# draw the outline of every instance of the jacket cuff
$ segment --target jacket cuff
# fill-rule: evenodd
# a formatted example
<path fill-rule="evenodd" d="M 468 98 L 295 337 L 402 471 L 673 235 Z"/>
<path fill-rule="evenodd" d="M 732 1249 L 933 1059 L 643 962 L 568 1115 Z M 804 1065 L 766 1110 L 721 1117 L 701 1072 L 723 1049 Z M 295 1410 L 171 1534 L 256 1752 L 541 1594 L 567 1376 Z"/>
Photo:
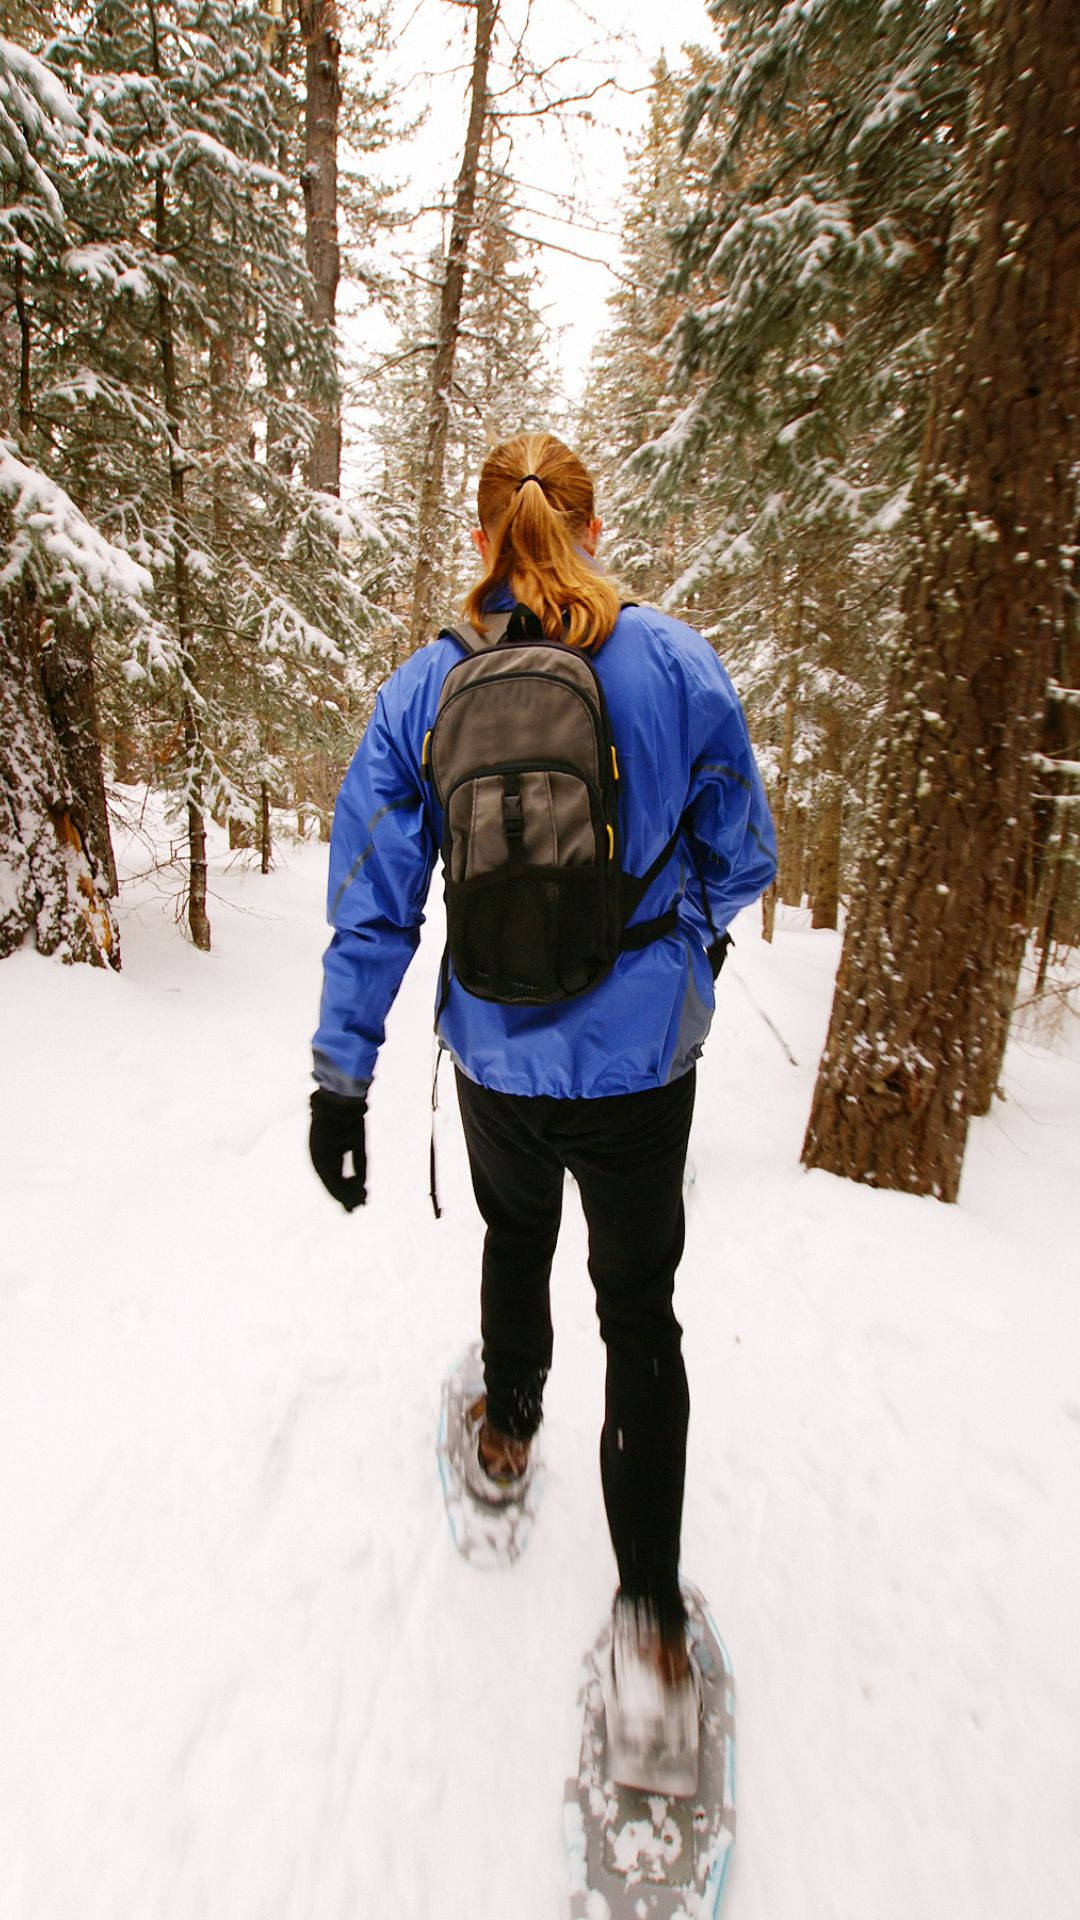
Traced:
<path fill-rule="evenodd" d="M 371 1079 L 355 1079 L 340 1069 L 324 1054 L 316 1052 L 313 1059 L 313 1076 L 319 1086 L 335 1094 L 350 1098 L 366 1098 L 371 1085 Z"/>

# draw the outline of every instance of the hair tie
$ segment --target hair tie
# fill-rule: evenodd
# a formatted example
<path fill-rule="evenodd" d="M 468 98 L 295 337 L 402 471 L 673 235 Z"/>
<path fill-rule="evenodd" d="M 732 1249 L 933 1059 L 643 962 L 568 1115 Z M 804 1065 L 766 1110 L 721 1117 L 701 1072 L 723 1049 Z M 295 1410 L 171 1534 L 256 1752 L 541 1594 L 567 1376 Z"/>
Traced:
<path fill-rule="evenodd" d="M 532 473 L 528 473 L 520 480 L 515 487 L 515 493 L 520 491 L 527 482 L 531 480 L 536 482 L 540 486 L 542 491 L 545 491 L 543 482 L 539 476 Z"/>

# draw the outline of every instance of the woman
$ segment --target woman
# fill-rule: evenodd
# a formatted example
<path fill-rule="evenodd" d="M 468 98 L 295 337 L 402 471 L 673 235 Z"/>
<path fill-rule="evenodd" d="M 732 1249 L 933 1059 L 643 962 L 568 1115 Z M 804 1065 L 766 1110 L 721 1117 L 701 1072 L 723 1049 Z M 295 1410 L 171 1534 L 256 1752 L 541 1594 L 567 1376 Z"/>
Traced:
<path fill-rule="evenodd" d="M 669 932 L 621 955 L 600 984 L 556 1005 L 506 1005 L 468 994 L 451 974 L 439 998 L 438 1033 L 455 1060 L 459 1101 L 477 1203 L 487 1226 L 480 1293 L 486 1397 L 476 1407 L 472 1489 L 492 1501 L 520 1495 L 553 1351 L 548 1288 L 567 1168 L 581 1192 L 607 1375 L 600 1471 L 618 1572 L 607 1739 L 614 1778 L 649 1789 L 696 1773 L 698 1698 L 678 1573 L 689 1398 L 672 1290 L 684 1239 L 682 1181 L 694 1099 L 695 1064 L 708 1030 L 730 919 L 767 887 L 776 869 L 771 821 L 738 700 L 711 647 L 687 626 L 652 609 L 626 605 L 593 559 L 600 533 L 590 477 L 578 457 L 548 434 L 522 435 L 494 449 L 481 470 L 475 543 L 484 569 L 464 608 L 478 635 L 521 602 L 540 618 L 546 637 L 588 650 L 606 699 L 620 764 L 619 830 L 624 870 L 644 876 L 672 839 L 674 848 L 636 909 L 635 924 L 675 911 Z M 364 1107 L 388 1011 L 414 949 L 444 823 L 422 760 L 446 674 L 464 656 L 461 644 L 445 633 L 402 665 L 384 685 L 337 802 L 331 848 L 329 948 L 315 1058 L 310 1152 L 321 1180 L 347 1210 L 365 1201 Z"/>

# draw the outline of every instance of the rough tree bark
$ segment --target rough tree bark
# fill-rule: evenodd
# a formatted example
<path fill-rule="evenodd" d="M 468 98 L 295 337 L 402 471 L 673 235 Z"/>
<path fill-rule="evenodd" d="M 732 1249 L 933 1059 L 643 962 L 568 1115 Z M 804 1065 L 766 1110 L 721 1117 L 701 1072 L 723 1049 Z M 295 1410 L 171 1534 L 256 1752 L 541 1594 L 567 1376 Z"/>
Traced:
<path fill-rule="evenodd" d="M 450 238 L 441 293 L 436 348 L 432 364 L 429 406 L 418 510 L 417 548 L 408 649 L 413 652 L 427 636 L 433 616 L 432 589 L 442 496 L 452 381 L 458 341 L 469 244 L 473 226 L 479 164 L 487 106 L 487 76 L 499 0 L 477 0 L 469 117 L 462 161 L 456 185 Z"/>
<path fill-rule="evenodd" d="M 101 744 L 97 723 L 92 634 L 69 618 L 56 614 L 51 621 L 51 632 L 41 648 L 40 667 L 43 689 L 68 776 L 80 806 L 86 842 L 112 896 L 119 891 L 109 823 Z"/>
<path fill-rule="evenodd" d="M 904 629 L 891 691 L 891 719 L 872 794 L 868 837 L 803 1152 L 805 1163 L 877 1185 L 956 1199 L 986 1021 L 993 1017 L 1033 838 L 1032 761 L 1065 593 L 1062 552 L 1071 539 L 1080 410 L 1080 140 L 1080 51 L 1073 0 L 998 0 L 986 13 L 986 53 L 969 143 L 956 246 L 944 293 L 939 354 L 915 502 L 919 554 L 905 592 Z"/>
<path fill-rule="evenodd" d="M 120 968 L 119 934 L 109 900 L 109 877 L 94 852 L 89 817 L 66 763 L 64 740 L 56 730 L 43 672 L 43 655 L 51 639 L 50 629 L 28 585 L 8 588 L 0 599 L 0 958 L 6 957 L 30 939 L 43 954 L 57 954 L 68 961 Z"/>
<path fill-rule="evenodd" d="M 312 321 L 330 342 L 336 367 L 336 301 L 340 270 L 340 255 L 337 224 L 337 158 L 340 103 L 340 46 L 336 0 L 299 0 L 299 24 L 306 51 L 304 127 L 305 157 L 302 180 L 306 219 L 306 259 L 314 284 Z M 317 421 L 308 456 L 307 477 L 313 489 L 336 495 L 340 492 L 341 433 L 340 398 L 335 379 L 332 389 L 311 397 Z"/>

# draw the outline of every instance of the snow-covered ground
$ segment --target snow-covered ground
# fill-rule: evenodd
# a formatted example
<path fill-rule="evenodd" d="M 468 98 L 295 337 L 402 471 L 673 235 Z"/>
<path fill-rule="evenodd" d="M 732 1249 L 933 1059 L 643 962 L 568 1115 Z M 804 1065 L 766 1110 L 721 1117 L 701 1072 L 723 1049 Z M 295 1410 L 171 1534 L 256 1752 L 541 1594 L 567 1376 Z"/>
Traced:
<path fill-rule="evenodd" d="M 512 1573 L 481 1576 L 455 1558 L 441 1505 L 433 1438 L 441 1374 L 475 1331 L 479 1241 L 447 1072 L 439 1125 L 443 1221 L 427 1202 L 427 1140 L 437 929 L 433 925 L 396 1005 L 371 1104 L 369 1206 L 348 1218 L 325 1197 L 305 1162 L 308 1044 L 318 1000 L 325 852 L 283 844 L 270 877 L 215 856 L 212 956 L 196 955 L 175 926 L 176 876 L 148 875 L 145 843 L 119 833 L 125 885 L 121 978 L 18 955 L 0 969 L 0 1904 L 3 1920 L 556 1920 L 564 1897 L 559 1803 L 577 1752 L 577 1667 L 610 1599 L 613 1577 L 595 1460 L 603 1375 L 577 1207 L 569 1205 L 555 1276 L 556 1358 L 547 1407 L 548 1489 L 533 1545 Z M 725 1906 L 729 1920 L 1072 1920 L 1080 1908 L 1080 1255 L 1080 1056 L 1020 1035 L 1009 1052 L 1007 1101 L 975 1129 L 958 1207 L 879 1193 L 799 1169 L 799 1147 L 827 1014 L 838 941 L 789 915 L 769 950 L 746 915 L 701 1074 L 688 1244 L 679 1290 L 693 1400 L 683 1563 L 713 1602 L 739 1685 L 739 1841 Z"/>

